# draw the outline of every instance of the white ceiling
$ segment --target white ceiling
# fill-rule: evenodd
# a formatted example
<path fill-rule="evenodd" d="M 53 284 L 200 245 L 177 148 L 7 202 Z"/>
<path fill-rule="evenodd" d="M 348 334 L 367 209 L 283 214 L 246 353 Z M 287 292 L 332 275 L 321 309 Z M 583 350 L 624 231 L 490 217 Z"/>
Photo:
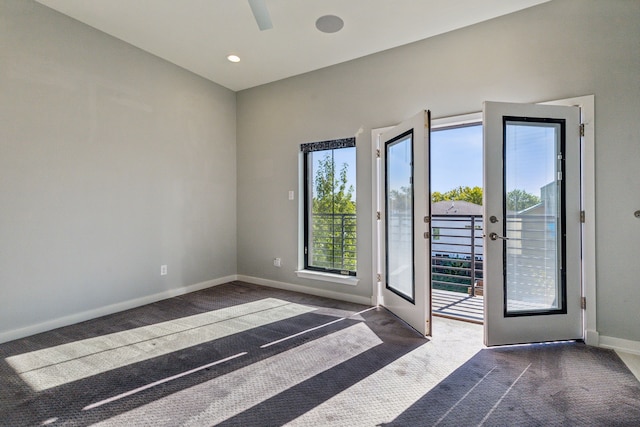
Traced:
<path fill-rule="evenodd" d="M 550 0 L 264 0 L 273 24 L 273 29 L 260 31 L 247 0 L 38 0 L 36 1 L 235 91 L 252 87 L 339 63 L 423 39 L 545 2 Z M 329 34 L 319 32 L 315 27 L 315 20 L 327 14 L 337 15 L 344 20 L 344 27 L 340 32 Z M 225 58 L 230 52 L 241 56 L 241 62 L 233 64 Z"/>

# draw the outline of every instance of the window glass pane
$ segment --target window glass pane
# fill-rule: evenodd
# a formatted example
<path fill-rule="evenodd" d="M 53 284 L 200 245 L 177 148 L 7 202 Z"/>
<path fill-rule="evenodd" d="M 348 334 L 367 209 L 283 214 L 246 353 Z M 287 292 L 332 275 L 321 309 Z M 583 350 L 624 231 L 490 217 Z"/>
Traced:
<path fill-rule="evenodd" d="M 357 267 L 356 238 L 356 178 L 355 174 L 356 154 L 355 147 L 313 151 L 306 154 L 307 170 L 307 208 L 306 263 L 305 268 L 312 268 L 354 275 Z"/>
<path fill-rule="evenodd" d="M 385 187 L 386 191 L 386 283 L 387 288 L 412 301 L 414 300 L 413 247 L 413 201 L 412 164 L 413 160 L 412 133 L 386 144 L 386 150 Z"/>
<path fill-rule="evenodd" d="M 557 310 L 562 308 L 563 283 L 560 266 L 562 261 L 561 182 L 558 178 L 561 170 L 561 123 L 505 121 L 504 166 L 504 190 L 506 213 L 506 247 L 505 284 L 507 313 L 542 312 Z"/>

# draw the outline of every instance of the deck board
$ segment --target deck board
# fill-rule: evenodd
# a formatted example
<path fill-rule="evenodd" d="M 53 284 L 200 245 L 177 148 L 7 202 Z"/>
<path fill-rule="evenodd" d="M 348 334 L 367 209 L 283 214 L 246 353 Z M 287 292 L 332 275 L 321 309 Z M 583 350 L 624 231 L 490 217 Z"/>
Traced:
<path fill-rule="evenodd" d="M 476 323 L 483 323 L 484 302 L 482 296 L 471 296 L 465 293 L 446 291 L 433 289 L 432 294 L 432 305 L 433 315 L 452 318 L 469 321 Z"/>

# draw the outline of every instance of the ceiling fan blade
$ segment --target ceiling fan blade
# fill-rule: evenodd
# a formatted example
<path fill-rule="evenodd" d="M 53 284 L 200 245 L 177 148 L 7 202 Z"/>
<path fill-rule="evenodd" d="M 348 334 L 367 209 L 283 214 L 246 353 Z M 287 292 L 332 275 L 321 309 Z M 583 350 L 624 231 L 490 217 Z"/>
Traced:
<path fill-rule="evenodd" d="M 260 30 L 262 31 L 274 28 L 266 4 L 266 0 L 248 0 L 253 14 Z"/>

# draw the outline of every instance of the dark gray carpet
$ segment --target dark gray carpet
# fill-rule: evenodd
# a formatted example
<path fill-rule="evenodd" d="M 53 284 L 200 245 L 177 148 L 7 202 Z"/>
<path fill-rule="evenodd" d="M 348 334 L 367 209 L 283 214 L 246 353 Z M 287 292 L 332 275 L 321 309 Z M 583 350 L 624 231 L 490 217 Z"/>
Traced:
<path fill-rule="evenodd" d="M 613 351 L 587 347 L 584 343 L 552 343 L 534 345 L 484 349 L 442 382 L 387 426 L 434 425 L 451 426 L 640 426 L 640 384 Z"/>
<path fill-rule="evenodd" d="M 104 421 L 109 425 L 211 425 L 211 418 L 195 419 L 200 411 L 203 415 L 211 404 L 233 396 L 235 392 L 244 397 L 251 396 L 252 390 L 264 388 L 266 393 L 279 381 L 284 384 L 275 395 L 257 399 L 257 403 L 247 408 L 240 401 L 225 410 L 232 415 L 223 414 L 221 425 L 254 426 L 282 425 L 299 416 L 427 341 L 421 338 L 383 309 L 373 309 L 352 318 L 340 319 L 369 308 L 364 306 L 236 282 L 201 291 L 0 345 L 0 425 L 13 426 L 51 425 L 82 426 Z M 311 307 L 309 312 L 279 321 L 274 321 L 236 333 L 233 329 L 224 337 L 190 346 L 174 352 L 124 366 L 37 392 L 19 376 L 7 362 L 13 356 L 169 321 L 178 321 L 189 316 L 229 309 L 268 298 Z M 256 383 L 246 385 L 252 379 L 234 376 L 235 372 L 247 372 L 262 362 L 270 364 L 273 357 L 303 348 L 305 353 L 291 354 L 291 365 L 285 357 L 276 365 L 258 365 L 266 368 L 261 372 L 254 372 Z M 91 405 L 190 371 L 196 371 L 98 407 L 85 409 Z M 305 369 L 320 372 L 308 378 L 299 372 L 295 373 L 302 381 L 289 385 L 286 378 L 300 365 L 306 363 Z M 145 406 L 164 398 L 171 398 L 175 405 L 176 397 L 181 397 L 176 405 L 147 411 Z M 265 348 L 260 346 L 322 325 L 327 325 Z M 241 328 L 246 316 L 238 315 L 233 326 L 220 321 L 220 328 Z M 214 362 L 245 352 L 249 353 L 230 362 L 199 369 Z M 307 347 L 336 334 L 340 335 L 325 349 L 321 346 Z M 212 379 L 229 378 L 222 389 L 217 382 L 212 389 L 202 391 Z M 351 328 L 366 324 L 373 334 L 354 334 Z M 267 309 L 255 315 L 269 314 Z"/>
<path fill-rule="evenodd" d="M 165 425 L 279 426 L 291 423 L 297 425 L 387 425 L 402 426 L 453 425 L 640 425 L 640 385 L 612 351 L 589 348 L 581 344 L 561 344 L 483 350 L 431 390 L 426 382 L 436 374 L 407 372 L 408 367 L 422 366 L 430 372 L 443 371 L 443 366 L 433 366 L 434 351 L 446 353 L 436 342 L 423 339 L 385 310 L 235 282 L 0 345 L 0 426 Z M 443 345 L 459 345 L 464 345 L 464 339 L 454 338 Z M 387 380 L 375 382 L 374 378 L 394 379 L 394 389 Z M 374 409 L 365 406 L 375 399 L 379 402 Z M 349 397 L 357 389 L 362 395 Z M 375 384 L 362 390 L 361 384 Z"/>

